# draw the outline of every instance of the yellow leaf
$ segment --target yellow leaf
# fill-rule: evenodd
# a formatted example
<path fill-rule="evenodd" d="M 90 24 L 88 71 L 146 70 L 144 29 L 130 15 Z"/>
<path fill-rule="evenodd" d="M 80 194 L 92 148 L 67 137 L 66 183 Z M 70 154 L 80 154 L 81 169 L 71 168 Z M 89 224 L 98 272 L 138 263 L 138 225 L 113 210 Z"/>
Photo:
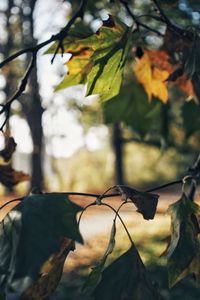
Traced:
<path fill-rule="evenodd" d="M 150 57 L 148 52 L 146 51 L 142 57 L 142 58 L 136 60 L 136 62 L 134 66 L 134 72 L 137 79 L 144 87 L 145 90 L 148 96 L 149 100 L 151 100 L 152 96 L 159 98 L 162 102 L 166 103 L 168 98 L 168 93 L 165 81 L 168 77 L 170 73 L 166 70 L 160 69 L 152 64 Z"/>

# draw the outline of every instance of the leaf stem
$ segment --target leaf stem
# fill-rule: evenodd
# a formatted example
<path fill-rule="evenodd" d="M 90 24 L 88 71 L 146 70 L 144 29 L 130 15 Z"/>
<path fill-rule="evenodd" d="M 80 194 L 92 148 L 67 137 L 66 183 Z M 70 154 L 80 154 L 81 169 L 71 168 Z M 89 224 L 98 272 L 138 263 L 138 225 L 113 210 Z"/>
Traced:
<path fill-rule="evenodd" d="M 130 241 L 131 245 L 134 245 L 134 243 L 128 230 L 123 220 L 120 215 L 119 216 L 118 210 L 116 210 L 110 205 L 106 203 L 102 203 L 101 205 L 108 207 L 115 213 L 115 219 L 113 220 L 116 220 L 116 216 L 118 217 L 124 228 Z M 122 203 L 119 208 L 118 209 L 120 209 L 122 205 Z"/>

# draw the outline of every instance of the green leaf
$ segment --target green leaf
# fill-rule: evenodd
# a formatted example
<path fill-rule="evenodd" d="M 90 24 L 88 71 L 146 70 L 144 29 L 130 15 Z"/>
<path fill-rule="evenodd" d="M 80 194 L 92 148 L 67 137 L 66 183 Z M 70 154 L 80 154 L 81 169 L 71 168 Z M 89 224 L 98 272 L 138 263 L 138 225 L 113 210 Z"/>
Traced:
<path fill-rule="evenodd" d="M 84 292 L 93 289 L 98 283 L 101 279 L 102 273 L 106 262 L 108 257 L 113 251 L 115 244 L 116 225 L 116 223 L 114 219 L 113 223 L 110 236 L 109 242 L 106 250 L 103 256 L 96 266 L 92 268 L 92 270 L 88 278 L 83 287 L 83 290 Z"/>
<path fill-rule="evenodd" d="M 196 256 L 199 252 L 199 244 L 197 236 L 197 231 L 193 222 L 192 221 L 192 216 L 199 211 L 199 206 L 193 202 L 183 193 L 181 199 L 176 202 L 169 207 L 169 212 L 171 216 L 171 239 L 170 244 L 167 251 L 168 262 L 169 284 L 171 288 L 174 285 L 185 276 L 188 272 L 193 273 L 193 270 L 189 267 Z"/>
<path fill-rule="evenodd" d="M 76 214 L 83 209 L 69 200 L 66 195 L 58 194 L 35 195 L 26 196 L 15 208 L 13 208 L 6 216 L 0 226 L 0 289 L 20 293 L 24 291 L 34 283 L 38 278 L 41 268 L 51 255 L 59 251 L 62 239 L 66 238 L 82 242 L 82 238 L 79 232 L 78 225 L 76 219 Z"/>
<path fill-rule="evenodd" d="M 102 275 L 102 279 L 96 288 L 93 294 L 95 300 L 132 300 L 156 300 L 160 298 L 157 291 L 152 284 L 151 280 L 149 278 L 144 265 L 136 249 L 133 245 L 130 249 L 117 259 L 103 271 Z"/>
<path fill-rule="evenodd" d="M 141 192 L 129 187 L 121 185 L 119 185 L 115 187 L 120 193 L 125 201 L 128 199 L 132 200 L 132 201 L 135 205 L 137 207 L 137 211 L 143 215 L 143 218 L 147 220 L 152 219 L 154 218 L 157 206 L 159 195 L 151 193 L 143 192 Z"/>
<path fill-rule="evenodd" d="M 152 130 L 159 131 L 161 126 L 161 102 L 154 99 L 150 102 L 149 102 L 146 94 L 142 86 L 133 82 L 128 85 L 123 87 L 118 95 L 103 105 L 103 109 L 104 119 L 107 124 L 119 122 L 123 122 L 130 127 L 135 131 L 142 137 L 143 137 Z"/>
<path fill-rule="evenodd" d="M 200 106 L 198 105 L 193 101 L 188 101 L 190 102 L 185 102 L 182 108 L 182 110 L 183 124 L 185 129 L 186 135 L 186 137 L 188 137 L 195 133 L 195 132 L 200 130 Z"/>
<path fill-rule="evenodd" d="M 68 71 L 62 82 L 57 86 L 56 91 L 70 86 L 84 83 L 88 83 L 86 95 L 99 94 L 101 100 L 105 101 L 113 97 L 118 94 L 121 86 L 124 65 L 130 48 L 130 38 L 131 30 L 123 23 L 110 15 L 108 20 L 103 22 L 102 27 L 95 33 L 88 36 L 83 33 L 80 39 L 80 31 L 78 35 L 74 33 L 73 38 L 69 35 L 64 41 L 63 45 L 66 52 L 72 54 L 72 56 L 67 64 L 68 68 Z M 55 48 L 55 45 L 48 51 L 52 53 Z"/>

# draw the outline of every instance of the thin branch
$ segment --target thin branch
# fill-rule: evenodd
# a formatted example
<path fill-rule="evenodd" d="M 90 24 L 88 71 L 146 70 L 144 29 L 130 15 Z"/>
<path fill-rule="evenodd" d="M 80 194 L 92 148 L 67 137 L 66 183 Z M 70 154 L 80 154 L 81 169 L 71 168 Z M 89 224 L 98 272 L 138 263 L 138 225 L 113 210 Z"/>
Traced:
<path fill-rule="evenodd" d="M 27 85 L 30 74 L 36 63 L 37 54 L 40 49 L 54 41 L 58 40 L 58 44 L 51 61 L 52 64 L 54 60 L 57 53 L 59 53 L 58 52 L 60 48 L 63 55 L 64 49 L 63 44 L 63 40 L 67 35 L 69 30 L 74 23 L 75 21 L 78 17 L 83 18 L 83 16 L 86 4 L 87 4 L 87 0 L 82 0 L 79 8 L 66 25 L 60 32 L 55 35 L 54 35 L 49 39 L 35 46 L 23 49 L 15 53 L 4 60 L 0 63 L 0 68 L 1 68 L 8 63 L 12 61 L 23 54 L 32 53 L 30 62 L 28 68 L 27 68 L 23 77 L 21 80 L 19 87 L 14 94 L 7 102 L 5 105 L 1 105 L 2 109 L 1 107 L 0 114 L 6 113 L 5 114 L 5 119 L 2 124 L 0 128 L 0 131 L 3 131 L 4 127 L 9 119 L 10 115 L 11 104 L 23 93 Z"/>
<path fill-rule="evenodd" d="M 120 0 L 121 5 L 122 4 L 129 15 L 133 20 L 136 25 L 136 26 L 139 31 L 139 27 L 142 27 L 148 30 L 149 31 L 153 32 L 158 35 L 163 37 L 163 34 L 157 30 L 153 28 L 152 28 L 138 20 L 138 19 L 133 13 L 129 7 L 129 6 L 126 0 Z"/>
<path fill-rule="evenodd" d="M 123 220 L 119 214 L 117 209 L 116 211 L 111 205 L 110 205 L 106 203 L 102 203 L 101 205 L 105 206 L 111 209 L 119 219 L 123 226 L 126 232 L 131 244 L 134 245 L 134 243 L 128 230 Z"/>
<path fill-rule="evenodd" d="M 87 3 L 87 0 L 82 0 L 82 1 L 79 8 L 75 14 L 72 17 L 69 21 L 67 25 L 63 28 L 59 34 L 58 44 L 54 53 L 53 57 L 51 61 L 52 64 L 55 58 L 57 53 L 58 53 L 59 49 L 61 49 L 61 53 L 63 56 L 64 51 L 63 40 L 67 35 L 69 30 L 74 23 L 75 21 L 78 17 L 83 18 L 85 7 Z"/>
<path fill-rule="evenodd" d="M 87 3 L 87 0 L 82 0 L 81 4 L 79 8 L 75 14 L 69 21 L 66 25 L 61 31 L 54 35 L 53 35 L 47 40 L 43 42 L 38 44 L 35 46 L 26 48 L 19 51 L 18 51 L 7 58 L 0 63 L 0 68 L 1 68 L 6 64 L 12 61 L 23 54 L 28 53 L 36 53 L 42 48 L 51 43 L 55 41 L 62 41 L 66 36 L 67 35 L 70 28 L 78 17 L 80 17 L 82 18 L 85 7 Z"/>
<path fill-rule="evenodd" d="M 24 199 L 22 198 L 16 198 L 18 199 L 14 199 L 7 202 L 0 207 L 0 210 L 7 206 L 8 205 L 12 203 L 21 201 Z"/>
<path fill-rule="evenodd" d="M 171 21 L 165 13 L 160 4 L 159 1 L 155 0 L 152 0 L 152 1 L 154 4 L 160 15 L 161 19 L 168 27 L 170 29 L 180 35 L 187 35 L 187 37 L 191 38 L 191 33 L 188 32 L 188 35 L 187 32 L 185 30 L 172 23 Z"/>
<path fill-rule="evenodd" d="M 56 194 L 60 195 L 60 194 L 68 196 L 77 196 L 90 197 L 100 199 L 98 198 L 102 199 L 116 197 L 122 196 L 121 195 L 120 193 L 102 194 L 87 193 L 77 192 L 63 192 L 59 193 L 59 192 L 57 193 L 45 193 L 42 195 L 52 195 L 52 194 L 56 195 Z M 151 192 L 163 189 L 167 187 L 179 184 L 180 184 L 184 181 L 181 179 L 179 180 L 173 181 L 156 187 L 143 191 L 146 192 Z M 106 193 L 108 191 L 107 189 Z M 110 187 L 109 190 L 111 189 Z"/>
<path fill-rule="evenodd" d="M 28 82 L 29 75 L 30 77 L 31 72 L 34 67 L 36 63 L 36 53 L 33 53 L 31 59 L 31 60 L 22 79 L 21 80 L 19 87 L 14 94 L 8 101 L 5 105 L 2 105 L 2 109 L 0 110 L 0 114 L 4 113 L 5 111 L 6 116 L 4 121 L 1 127 L 0 126 L 0 131 L 3 131 L 3 129 L 6 123 L 9 118 L 11 105 L 15 99 L 16 100 L 25 90 Z"/>

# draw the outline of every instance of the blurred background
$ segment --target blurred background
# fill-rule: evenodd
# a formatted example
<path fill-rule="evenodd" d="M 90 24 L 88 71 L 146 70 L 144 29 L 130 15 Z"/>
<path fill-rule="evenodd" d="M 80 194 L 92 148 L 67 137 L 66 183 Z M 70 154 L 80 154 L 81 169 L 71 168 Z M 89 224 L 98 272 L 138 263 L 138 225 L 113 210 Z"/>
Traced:
<path fill-rule="evenodd" d="M 14 168 L 24 171 L 32 175 L 31 188 L 36 187 L 40 190 L 61 191 L 67 190 L 86 191 L 99 191 L 115 183 L 126 184 L 142 187 L 172 180 L 180 176 L 194 159 L 199 145 L 199 133 L 197 128 L 187 135 L 182 114 L 184 95 L 177 91 L 171 92 L 171 102 L 162 105 L 160 112 L 160 117 L 156 124 L 145 126 L 146 118 L 141 119 L 139 127 L 136 121 L 122 120 L 109 117 L 109 109 L 99 104 L 97 97 L 92 96 L 85 98 L 84 93 L 85 87 L 80 85 L 56 92 L 53 91 L 60 82 L 67 70 L 65 63 L 69 58 L 70 54 L 65 54 L 63 58 L 58 54 L 53 64 L 49 63 L 53 55 L 44 55 L 45 49 L 38 52 L 37 67 L 33 70 L 28 87 L 19 100 L 14 102 L 11 116 L 7 125 L 7 131 L 14 137 L 17 144 L 17 148 L 12 161 Z M 71 1 L 51 0 L 47 2 L 43 0 L 12 0 L 0 0 L 0 56 L 2 60 L 21 48 L 29 47 L 43 41 L 59 31 L 64 25 L 80 1 Z M 7 65 L 1 70 L 0 79 L 0 104 L 11 96 L 16 89 L 28 63 L 30 58 L 28 54 L 20 57 Z M 94 32 L 102 25 L 101 19 L 107 19 L 110 8 L 107 1 L 95 1 L 90 4 L 85 16 L 85 22 Z M 179 1 L 180 20 L 192 23 L 198 22 L 199 13 L 191 14 L 191 8 L 186 2 Z M 158 46 L 159 40 L 150 33 L 145 33 L 144 43 Z M 144 9 L 149 10 L 149 1 L 136 1 L 136 10 Z M 121 9 L 118 13 L 120 18 L 130 26 L 132 21 Z M 29 188 L 29 183 L 22 183 L 15 188 L 19 191 L 24 191 Z M 111 108 L 112 113 L 118 110 L 118 106 Z M 127 71 L 127 77 L 134 76 Z M 3 146 L 3 137 L 0 137 Z M 186 8 L 190 9 L 189 15 Z M 174 15 L 176 11 L 173 6 Z"/>
<path fill-rule="evenodd" d="M 142 189 L 178 179 L 185 173 L 196 157 L 200 146 L 200 129 L 199 108 L 195 109 L 196 116 L 193 115 L 193 103 L 185 101 L 188 96 L 177 88 L 169 90 L 170 100 L 167 104 L 159 103 L 151 116 L 146 116 L 147 99 L 142 102 L 143 91 L 139 91 L 133 101 L 132 116 L 125 111 L 123 115 L 118 114 L 120 107 L 110 104 L 101 105 L 96 96 L 85 97 L 85 87 L 81 85 L 54 92 L 68 70 L 65 63 L 69 60 L 70 54 L 57 55 L 52 65 L 51 62 L 52 55 L 45 54 L 48 47 L 38 52 L 37 66 L 33 69 L 27 89 L 20 98 L 13 103 L 12 112 L 6 127 L 6 132 L 15 138 L 17 148 L 12 159 L 12 166 L 17 170 L 21 170 L 33 176 L 31 181 L 21 183 L 14 187 L 10 185 L 1 185 L 1 193 L 9 192 L 23 194 L 35 187 L 39 190 L 52 191 L 102 192 L 107 188 L 116 184 L 125 184 Z M 22 48 L 31 47 L 57 33 L 70 18 L 80 1 L 46 0 L 0 0 L 0 61 Z M 163 215 L 169 203 L 178 199 L 181 186 L 164 192 L 159 203 L 158 216 L 153 226 L 149 226 L 133 211 L 132 207 L 127 207 L 122 213 L 129 227 L 134 229 L 134 239 L 154 279 L 160 281 L 163 296 L 167 299 L 199 299 L 199 292 L 194 287 L 191 278 L 178 285 L 171 293 L 167 286 L 167 277 L 164 258 L 157 259 L 166 247 L 165 237 L 169 234 L 170 226 L 169 216 Z M 92 209 L 82 226 L 82 231 L 86 237 L 86 249 L 79 246 L 77 254 L 71 255 L 65 270 L 65 275 L 58 291 L 57 299 L 65 299 L 66 294 L 71 295 L 71 299 L 89 299 L 79 295 L 77 291 L 90 268 L 91 262 L 95 263 L 104 251 L 112 218 L 105 210 L 97 212 Z M 22 55 L 2 69 L 0 75 L 0 104 L 4 103 L 15 91 L 24 73 L 30 58 L 28 54 Z M 199 26 L 200 14 L 200 6 L 194 1 L 165 1 L 169 15 L 181 24 Z M 112 11 L 111 1 L 90 1 L 85 16 L 85 24 L 95 32 L 102 24 L 102 18 L 106 19 Z M 143 45 L 154 48 L 158 47 L 162 41 L 152 33 L 144 32 Z M 150 1 L 133 1 L 136 14 L 144 10 L 151 12 Z M 127 244 L 123 235 L 123 231 L 119 228 L 118 247 L 114 256 L 123 252 Z M 114 12 L 129 26 L 133 23 L 123 9 L 116 7 Z M 125 74 L 125 83 L 135 79 L 130 67 L 134 57 L 130 55 Z M 4 148 L 4 137 L 0 135 L 1 148 Z M 138 110 L 138 116 L 134 114 L 136 106 Z M 159 25 L 152 23 L 153 28 Z M 160 25 L 160 30 L 166 30 Z"/>

